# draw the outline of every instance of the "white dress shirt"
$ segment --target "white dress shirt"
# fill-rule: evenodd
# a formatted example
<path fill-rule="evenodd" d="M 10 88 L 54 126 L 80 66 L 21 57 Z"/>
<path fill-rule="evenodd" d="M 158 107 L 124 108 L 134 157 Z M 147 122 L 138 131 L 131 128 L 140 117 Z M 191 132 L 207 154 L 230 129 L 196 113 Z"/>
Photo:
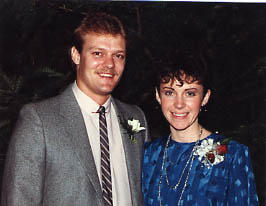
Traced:
<path fill-rule="evenodd" d="M 108 133 L 109 144 L 110 160 L 111 171 L 112 185 L 112 197 L 114 206 L 128 206 L 132 205 L 129 183 L 127 168 L 126 163 L 124 150 L 117 116 L 114 107 L 109 98 L 102 106 L 104 106 L 106 110 L 106 117 Z M 72 87 L 73 91 L 81 110 L 85 123 L 90 144 L 94 158 L 99 179 L 101 184 L 101 156 L 100 145 L 99 122 L 99 113 L 96 113 L 100 106 L 89 97 L 80 90 L 75 82 Z"/>

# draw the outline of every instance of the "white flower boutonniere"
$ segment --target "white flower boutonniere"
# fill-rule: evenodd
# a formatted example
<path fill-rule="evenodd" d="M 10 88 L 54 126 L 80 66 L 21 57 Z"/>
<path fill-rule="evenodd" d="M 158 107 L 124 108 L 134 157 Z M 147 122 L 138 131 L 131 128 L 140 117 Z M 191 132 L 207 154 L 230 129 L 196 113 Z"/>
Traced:
<path fill-rule="evenodd" d="M 142 130 L 145 130 L 145 127 L 141 127 L 139 120 L 131 119 L 133 120 L 128 120 L 128 125 L 132 128 L 132 132 L 135 133 L 137 133 Z"/>
<path fill-rule="evenodd" d="M 224 155 L 228 152 L 227 145 L 229 144 L 230 138 L 227 138 L 225 139 L 221 142 L 214 142 L 214 140 L 210 138 L 209 138 L 202 141 L 201 145 L 198 145 L 194 153 L 195 156 L 199 156 L 198 158 L 200 162 L 201 162 L 209 169 L 211 166 L 216 165 L 224 161 Z"/>
<path fill-rule="evenodd" d="M 128 119 L 127 122 L 125 120 L 121 120 L 121 119 L 120 117 L 120 121 L 124 128 L 127 132 L 131 141 L 135 143 L 136 143 L 136 140 L 134 136 L 135 134 L 143 130 L 145 130 L 145 127 L 142 127 L 139 121 L 140 120 L 136 120 L 132 118 Z"/>

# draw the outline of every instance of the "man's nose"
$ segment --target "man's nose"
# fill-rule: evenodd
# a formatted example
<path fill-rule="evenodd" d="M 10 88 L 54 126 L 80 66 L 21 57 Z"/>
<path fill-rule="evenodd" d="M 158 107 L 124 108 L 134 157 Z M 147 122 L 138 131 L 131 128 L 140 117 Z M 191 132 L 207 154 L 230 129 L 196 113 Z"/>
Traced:
<path fill-rule="evenodd" d="M 114 61 L 113 56 L 112 55 L 108 55 L 105 57 L 104 66 L 107 68 L 113 68 L 115 64 Z"/>

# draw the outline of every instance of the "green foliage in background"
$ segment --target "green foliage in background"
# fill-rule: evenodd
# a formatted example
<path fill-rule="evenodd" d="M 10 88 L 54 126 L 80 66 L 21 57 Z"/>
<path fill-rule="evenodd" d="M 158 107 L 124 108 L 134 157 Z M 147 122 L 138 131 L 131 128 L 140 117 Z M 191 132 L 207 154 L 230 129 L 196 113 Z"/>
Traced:
<path fill-rule="evenodd" d="M 154 90 L 152 86 L 154 65 L 168 53 L 184 51 L 202 59 L 213 77 L 213 90 L 211 100 L 207 108 L 208 112 L 203 112 L 200 119 L 203 125 L 213 131 L 218 131 L 248 146 L 251 152 L 259 196 L 261 203 L 265 202 L 266 191 L 264 173 L 266 113 L 265 109 L 266 79 L 266 4 L 206 3 L 156 2 L 88 2 L 84 0 L 45 0 L 2 0 L 0 4 L 0 145 L 1 164 L 3 164 L 5 154 L 12 130 L 16 121 L 20 109 L 24 104 L 53 96 L 57 94 L 67 85 L 74 80 L 75 72 L 69 54 L 73 29 L 87 10 L 95 10 L 111 12 L 119 17 L 126 26 L 128 34 L 128 52 L 126 69 L 119 85 L 114 92 L 114 96 L 126 102 L 139 105 L 145 111 L 150 127 L 152 138 L 168 134 L 168 127 L 154 98 Z"/>

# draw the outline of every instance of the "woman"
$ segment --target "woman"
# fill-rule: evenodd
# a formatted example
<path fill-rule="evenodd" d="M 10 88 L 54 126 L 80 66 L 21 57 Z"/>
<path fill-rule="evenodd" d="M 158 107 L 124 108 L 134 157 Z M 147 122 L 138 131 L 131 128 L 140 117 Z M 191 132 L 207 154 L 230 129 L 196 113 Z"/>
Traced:
<path fill-rule="evenodd" d="M 143 177 L 143 183 L 144 205 L 165 205 L 170 206 L 179 205 L 208 206 L 210 205 L 221 206 L 231 205 L 244 206 L 258 205 L 258 200 L 251 163 L 247 147 L 234 141 L 229 141 L 221 135 L 212 133 L 199 124 L 198 118 L 201 108 L 207 104 L 211 95 L 208 77 L 208 73 L 202 69 L 204 67 L 191 58 L 183 59 L 178 63 L 168 63 L 160 67 L 156 85 L 156 99 L 160 105 L 163 113 L 170 126 L 170 135 L 165 138 L 159 138 L 150 143 L 146 143 L 144 153 L 142 179 Z"/>

